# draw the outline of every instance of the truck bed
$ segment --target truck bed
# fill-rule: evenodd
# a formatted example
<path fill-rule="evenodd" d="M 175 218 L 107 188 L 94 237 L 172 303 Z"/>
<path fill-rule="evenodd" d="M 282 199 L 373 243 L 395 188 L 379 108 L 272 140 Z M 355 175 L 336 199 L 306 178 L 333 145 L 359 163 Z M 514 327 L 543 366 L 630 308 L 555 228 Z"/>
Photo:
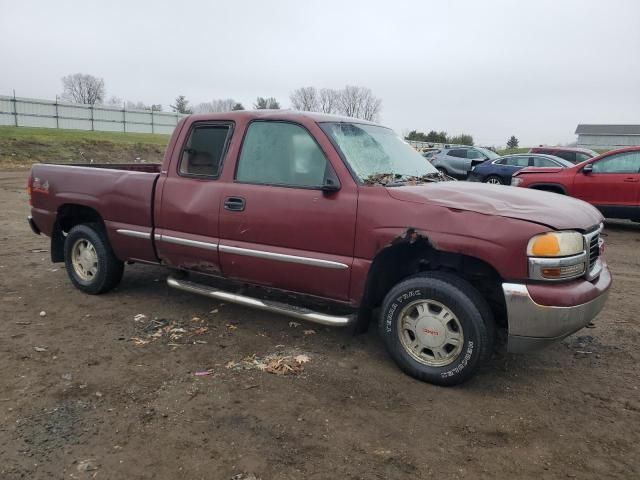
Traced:
<path fill-rule="evenodd" d="M 93 210 L 104 223 L 112 248 L 118 257 L 124 259 L 134 258 L 145 261 L 156 261 L 151 237 L 153 225 L 153 205 L 156 182 L 160 174 L 160 164 L 37 164 L 32 167 L 32 218 L 41 232 L 51 236 L 59 210 L 80 207 Z M 127 231 L 143 232 L 142 238 L 133 238 L 125 236 Z"/>

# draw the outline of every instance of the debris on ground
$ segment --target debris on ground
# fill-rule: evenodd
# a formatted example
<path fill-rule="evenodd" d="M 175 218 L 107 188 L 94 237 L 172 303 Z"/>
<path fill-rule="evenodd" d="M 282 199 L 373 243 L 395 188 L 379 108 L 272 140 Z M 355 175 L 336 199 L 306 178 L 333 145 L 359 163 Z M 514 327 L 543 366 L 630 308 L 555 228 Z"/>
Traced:
<path fill-rule="evenodd" d="M 198 371 L 194 372 L 194 376 L 208 376 L 213 374 L 213 370 L 211 369 L 207 369 L 209 370 Z"/>
<path fill-rule="evenodd" d="M 300 375 L 304 370 L 304 364 L 310 362 L 310 357 L 305 354 L 298 354 L 298 355 L 282 353 L 273 353 L 261 358 L 254 355 L 245 358 L 238 362 L 234 361 L 230 361 L 224 366 L 228 369 L 239 370 L 250 370 L 254 369 L 278 375 Z"/>
<path fill-rule="evenodd" d="M 226 326 L 229 331 L 232 331 L 237 329 L 238 328 L 237 326 L 230 323 L 227 323 Z"/>
<path fill-rule="evenodd" d="M 307 329 L 309 330 L 304 330 L 304 335 L 315 335 L 316 333 L 316 331 L 312 329 Z"/>
<path fill-rule="evenodd" d="M 209 331 L 210 327 L 202 324 L 207 321 L 198 317 L 193 317 L 187 322 L 172 321 L 162 318 L 156 318 L 149 320 L 144 314 L 139 314 L 134 317 L 134 321 L 137 323 L 136 327 L 141 330 L 141 334 L 131 337 L 129 340 L 137 346 L 143 346 L 161 339 L 166 339 L 168 345 L 175 346 L 180 346 L 188 344 L 203 343 L 207 341 L 195 340 L 193 337 L 204 335 Z"/>
<path fill-rule="evenodd" d="M 34 347 L 34 350 L 37 352 L 46 352 L 47 350 L 47 348 L 43 347 L 36 347 L 38 346 Z"/>
<path fill-rule="evenodd" d="M 259 480 L 261 479 L 254 474 L 252 473 L 240 473 L 235 475 L 234 475 L 229 479 L 232 480 Z"/>
<path fill-rule="evenodd" d="M 294 321 L 290 321 L 289 323 L 289 327 L 294 328 L 298 328 L 296 327 L 300 326 L 300 323 Z"/>
<path fill-rule="evenodd" d="M 77 462 L 77 470 L 80 472 L 85 472 L 94 471 L 98 470 L 98 466 L 95 460 L 93 459 L 85 459 L 87 460 L 82 460 Z"/>
<path fill-rule="evenodd" d="M 46 315 L 46 311 L 42 310 L 44 311 L 40 311 L 39 316 L 41 317 L 45 317 Z"/>

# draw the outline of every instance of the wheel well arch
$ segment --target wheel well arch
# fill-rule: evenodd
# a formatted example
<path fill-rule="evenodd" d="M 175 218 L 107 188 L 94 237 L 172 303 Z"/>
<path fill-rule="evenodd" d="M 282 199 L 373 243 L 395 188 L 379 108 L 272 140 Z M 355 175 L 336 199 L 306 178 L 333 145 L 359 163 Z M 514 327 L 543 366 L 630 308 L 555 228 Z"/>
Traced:
<path fill-rule="evenodd" d="M 481 259 L 468 255 L 438 250 L 426 237 L 418 236 L 417 239 L 395 242 L 378 252 L 369 269 L 356 326 L 356 332 L 366 331 L 373 317 L 373 312 L 382 305 L 384 298 L 394 285 L 408 277 L 424 271 L 441 271 L 453 273 L 468 281 L 484 296 L 490 306 L 498 325 L 506 325 L 506 309 L 502 287 L 503 280 L 498 272 L 490 265 Z"/>
<path fill-rule="evenodd" d="M 538 190 L 551 192 L 560 194 L 565 195 L 567 194 L 566 189 L 562 185 L 553 183 L 534 183 L 527 188 Z"/>
<path fill-rule="evenodd" d="M 104 220 L 98 211 L 91 207 L 79 204 L 63 204 L 58 208 L 54 225 L 51 237 L 51 258 L 52 262 L 64 262 L 64 244 L 66 235 L 74 226 L 85 223 L 98 223 L 104 226 Z"/>

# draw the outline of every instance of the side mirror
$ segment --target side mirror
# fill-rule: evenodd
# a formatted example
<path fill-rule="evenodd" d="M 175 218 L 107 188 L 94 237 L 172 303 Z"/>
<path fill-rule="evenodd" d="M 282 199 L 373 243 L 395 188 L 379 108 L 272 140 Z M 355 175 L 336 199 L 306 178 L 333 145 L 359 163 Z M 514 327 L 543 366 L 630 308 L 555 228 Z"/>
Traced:
<path fill-rule="evenodd" d="M 339 180 L 336 175 L 332 168 L 328 167 L 326 171 L 321 188 L 322 191 L 326 193 L 339 191 L 341 187 Z"/>
<path fill-rule="evenodd" d="M 591 174 L 593 171 L 593 166 L 592 164 L 588 164 L 584 166 L 582 170 L 582 173 L 586 175 Z"/>

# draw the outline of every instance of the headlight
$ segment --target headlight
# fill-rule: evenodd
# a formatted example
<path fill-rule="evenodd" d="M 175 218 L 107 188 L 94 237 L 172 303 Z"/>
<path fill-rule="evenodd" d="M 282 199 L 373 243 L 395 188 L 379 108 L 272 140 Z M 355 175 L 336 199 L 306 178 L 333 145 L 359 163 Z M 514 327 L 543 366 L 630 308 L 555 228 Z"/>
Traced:
<path fill-rule="evenodd" d="M 581 233 L 573 231 L 564 231 L 560 232 L 551 232 L 536 236 L 530 239 L 527 248 L 527 255 L 534 257 L 564 257 L 578 254 L 583 252 L 584 248 L 584 240 Z"/>
<path fill-rule="evenodd" d="M 511 186 L 519 186 L 522 182 L 523 181 L 521 178 L 517 177 L 512 177 L 511 182 Z"/>
<path fill-rule="evenodd" d="M 584 238 L 581 233 L 573 231 L 562 231 L 542 234 L 531 238 L 527 247 L 527 254 L 529 258 L 529 277 L 538 280 L 566 280 L 580 277 L 585 273 L 588 262 L 588 256 L 584 246 Z"/>

